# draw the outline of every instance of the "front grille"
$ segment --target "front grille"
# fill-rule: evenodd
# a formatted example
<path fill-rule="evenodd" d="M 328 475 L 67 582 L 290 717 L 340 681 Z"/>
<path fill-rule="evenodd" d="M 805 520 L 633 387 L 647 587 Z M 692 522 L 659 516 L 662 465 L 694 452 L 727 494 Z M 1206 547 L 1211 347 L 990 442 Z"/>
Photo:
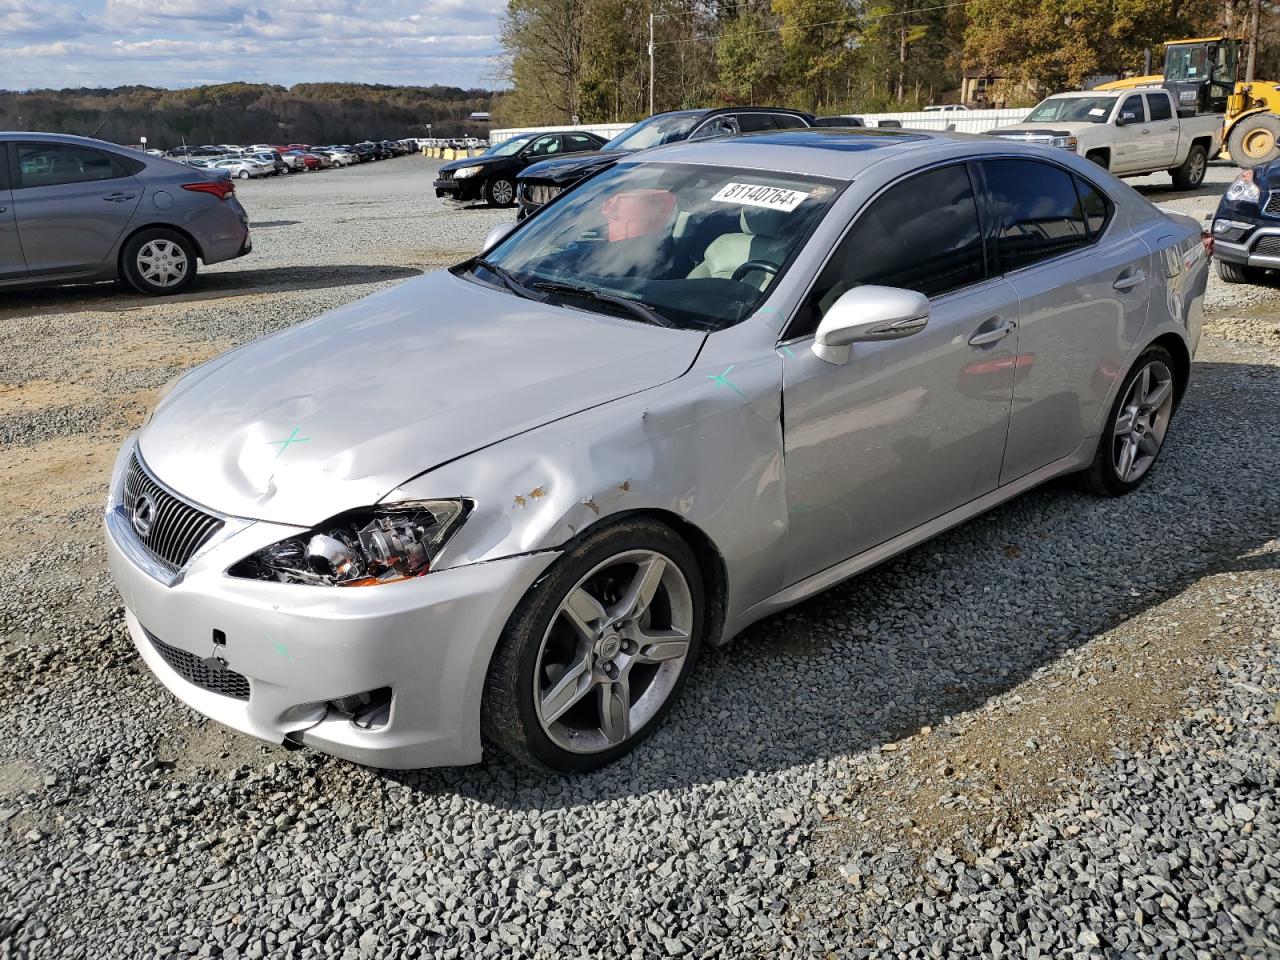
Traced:
<path fill-rule="evenodd" d="M 1264 235 L 1258 239 L 1251 253 L 1272 256 L 1280 256 L 1280 236 L 1274 235 Z"/>
<path fill-rule="evenodd" d="M 126 469 L 120 504 L 126 520 L 130 520 L 130 529 L 150 555 L 171 572 L 178 573 L 199 549 L 224 525 L 222 520 L 181 499 L 157 482 L 144 467 L 135 450 Z M 154 512 L 150 528 L 142 535 L 132 520 L 140 500 L 149 496 L 153 504 Z"/>
<path fill-rule="evenodd" d="M 441 170 L 440 173 L 440 179 L 447 181 L 454 179 L 454 171 L 448 170 Z"/>
<path fill-rule="evenodd" d="M 529 183 L 524 185 L 524 195 L 529 202 L 540 205 L 545 204 L 556 198 L 563 188 L 551 184 Z"/>
<path fill-rule="evenodd" d="M 207 691 L 243 701 L 249 700 L 249 684 L 246 677 L 221 665 L 217 660 L 206 660 L 186 651 L 169 645 L 160 640 L 144 627 L 144 632 L 154 648 L 167 665 L 186 681 Z"/>
<path fill-rule="evenodd" d="M 1267 201 L 1264 208 L 1264 213 L 1275 214 L 1280 213 L 1280 190 L 1272 190 L 1269 194 Z"/>

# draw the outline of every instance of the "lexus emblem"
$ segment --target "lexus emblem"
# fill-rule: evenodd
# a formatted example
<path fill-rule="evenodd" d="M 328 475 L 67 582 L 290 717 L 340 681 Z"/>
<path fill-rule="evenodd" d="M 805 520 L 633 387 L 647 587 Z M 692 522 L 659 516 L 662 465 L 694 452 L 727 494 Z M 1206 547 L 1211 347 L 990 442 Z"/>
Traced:
<path fill-rule="evenodd" d="M 155 522 L 158 512 L 158 507 L 152 495 L 146 491 L 138 495 L 134 500 L 130 519 L 133 527 L 139 537 L 145 539 L 150 532 Z"/>

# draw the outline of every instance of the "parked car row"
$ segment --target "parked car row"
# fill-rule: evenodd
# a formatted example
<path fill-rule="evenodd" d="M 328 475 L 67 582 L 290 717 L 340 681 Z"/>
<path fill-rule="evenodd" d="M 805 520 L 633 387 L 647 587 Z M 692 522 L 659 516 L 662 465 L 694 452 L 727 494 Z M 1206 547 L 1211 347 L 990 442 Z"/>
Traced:
<path fill-rule="evenodd" d="M 208 155 L 206 148 L 195 148 L 201 155 L 181 147 L 185 152 L 173 154 L 173 158 L 186 165 L 220 176 L 234 177 L 242 180 L 341 167 L 408 154 L 413 149 L 405 143 L 397 142 L 394 148 L 385 144 L 369 141 L 353 145 L 305 146 L 296 145 L 284 146 L 257 145 L 247 148 L 234 148 L 234 152 Z M 156 156 L 164 156 L 158 151 L 147 151 Z"/>

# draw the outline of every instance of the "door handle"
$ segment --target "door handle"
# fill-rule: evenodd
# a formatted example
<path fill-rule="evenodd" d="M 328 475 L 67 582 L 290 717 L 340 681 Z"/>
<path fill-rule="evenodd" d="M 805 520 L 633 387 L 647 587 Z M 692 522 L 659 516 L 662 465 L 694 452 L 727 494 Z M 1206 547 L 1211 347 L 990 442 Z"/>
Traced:
<path fill-rule="evenodd" d="M 1113 284 L 1113 289 L 1121 292 L 1125 292 L 1136 287 L 1145 281 L 1145 274 L 1142 270 L 1138 269 L 1139 270 L 1127 271 L 1118 277 Z"/>
<path fill-rule="evenodd" d="M 134 194 L 127 194 L 118 192 L 102 196 L 102 199 L 113 202 L 121 202 L 132 199 L 134 198 Z"/>
<path fill-rule="evenodd" d="M 981 330 L 970 337 L 968 343 L 972 346 L 982 346 L 998 342 L 1016 330 L 1016 321 L 1009 319 L 1002 322 L 992 329 Z"/>

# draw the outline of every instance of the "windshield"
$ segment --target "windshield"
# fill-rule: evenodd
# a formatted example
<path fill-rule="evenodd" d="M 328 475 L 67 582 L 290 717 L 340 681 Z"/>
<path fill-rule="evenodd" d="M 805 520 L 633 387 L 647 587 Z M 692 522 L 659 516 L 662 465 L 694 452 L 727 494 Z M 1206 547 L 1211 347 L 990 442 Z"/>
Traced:
<path fill-rule="evenodd" d="M 1208 56 L 1204 45 L 1189 45 L 1168 47 L 1166 58 L 1165 79 L 1172 81 L 1201 81 L 1207 78 Z"/>
<path fill-rule="evenodd" d="M 686 139 L 703 113 L 657 115 L 631 126 L 604 145 L 603 150 L 623 150 L 636 151 Z"/>
<path fill-rule="evenodd" d="M 590 180 L 552 204 L 482 258 L 528 290 L 560 285 L 549 297 L 558 304 L 628 316 L 634 313 L 581 295 L 581 290 L 644 305 L 674 326 L 715 331 L 740 322 L 764 298 L 840 190 L 839 183 L 820 178 L 715 166 L 646 163 L 621 165 Z M 496 286 L 503 279 L 481 264 L 471 268 L 479 278 Z M 566 284 L 579 288 L 579 296 L 564 296 Z"/>
<path fill-rule="evenodd" d="M 536 134 L 527 134 L 509 139 L 493 146 L 483 152 L 481 156 L 489 157 L 510 156 L 516 154 L 533 139 Z"/>
<path fill-rule="evenodd" d="M 1075 97 L 1049 98 L 1039 104 L 1029 115 L 1026 122 L 1045 122 L 1049 121 L 1105 123 L 1117 98 L 1105 96 L 1101 97 Z"/>

